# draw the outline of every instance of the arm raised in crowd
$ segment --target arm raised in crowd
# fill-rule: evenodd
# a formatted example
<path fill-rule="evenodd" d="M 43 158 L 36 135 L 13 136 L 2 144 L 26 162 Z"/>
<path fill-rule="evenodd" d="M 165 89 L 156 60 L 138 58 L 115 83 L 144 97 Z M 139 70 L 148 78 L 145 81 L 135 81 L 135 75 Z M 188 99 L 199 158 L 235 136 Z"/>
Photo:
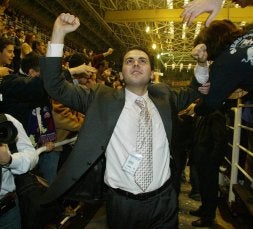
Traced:
<path fill-rule="evenodd" d="M 54 24 L 51 41 L 51 44 L 63 44 L 65 35 L 76 30 L 79 27 L 80 23 L 79 18 L 69 14 L 70 13 L 61 13 L 57 18 Z"/>

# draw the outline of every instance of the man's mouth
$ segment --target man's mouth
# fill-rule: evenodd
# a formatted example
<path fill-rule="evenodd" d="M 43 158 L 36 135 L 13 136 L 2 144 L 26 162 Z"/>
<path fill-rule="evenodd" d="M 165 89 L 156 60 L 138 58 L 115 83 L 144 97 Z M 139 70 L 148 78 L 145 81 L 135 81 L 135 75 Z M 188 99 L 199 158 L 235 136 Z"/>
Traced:
<path fill-rule="evenodd" d="M 137 70 L 135 70 L 133 71 L 132 72 L 133 75 L 137 74 L 141 74 L 143 73 Z"/>

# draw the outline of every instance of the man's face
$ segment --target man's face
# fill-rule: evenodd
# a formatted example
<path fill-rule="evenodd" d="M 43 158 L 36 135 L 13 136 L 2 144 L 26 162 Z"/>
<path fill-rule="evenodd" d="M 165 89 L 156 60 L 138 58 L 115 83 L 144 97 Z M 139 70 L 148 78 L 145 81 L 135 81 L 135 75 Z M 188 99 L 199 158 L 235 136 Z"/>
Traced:
<path fill-rule="evenodd" d="M 150 61 L 148 55 L 144 52 L 140 50 L 132 50 L 128 52 L 127 52 L 123 60 L 122 75 L 127 87 L 129 86 L 140 87 L 146 86 L 150 81 L 153 75 L 153 71 L 151 69 Z"/>
<path fill-rule="evenodd" d="M 16 35 L 20 38 L 23 38 L 24 36 L 25 35 L 23 30 L 22 30 Z"/>
<path fill-rule="evenodd" d="M 14 57 L 14 45 L 9 45 L 5 48 L 4 48 L 2 52 L 0 52 L 0 61 L 1 65 L 7 65 L 11 64 L 12 61 Z"/>
<path fill-rule="evenodd" d="M 38 47 L 39 52 L 43 55 L 45 55 L 47 50 L 46 51 L 46 47 L 44 43 L 42 41 Z"/>

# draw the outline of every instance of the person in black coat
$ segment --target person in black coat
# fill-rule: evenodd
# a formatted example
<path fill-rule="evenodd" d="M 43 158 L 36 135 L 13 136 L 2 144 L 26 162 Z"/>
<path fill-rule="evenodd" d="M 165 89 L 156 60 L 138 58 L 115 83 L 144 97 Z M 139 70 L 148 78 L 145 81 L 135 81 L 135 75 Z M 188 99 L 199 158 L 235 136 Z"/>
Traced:
<path fill-rule="evenodd" d="M 228 20 L 215 20 L 209 26 L 202 29 L 194 42 L 195 47 L 192 52 L 192 56 L 197 60 L 198 64 L 195 70 L 195 75 L 197 79 L 199 78 L 210 81 L 210 92 L 205 96 L 203 96 L 203 102 L 195 108 L 199 114 L 209 113 L 216 109 L 222 108 L 224 102 L 236 89 L 240 88 L 246 91 L 252 91 L 253 85 L 253 41 L 253 30 L 252 25 L 249 25 L 243 29 L 236 26 L 235 24 Z M 211 63 L 209 67 L 207 63 Z"/>
<path fill-rule="evenodd" d="M 194 211 L 190 211 L 190 214 L 196 216 L 201 217 L 197 220 L 192 222 L 192 226 L 199 227 L 204 227 L 211 226 L 213 223 L 215 218 L 217 205 L 218 205 L 218 181 L 219 167 L 223 159 L 226 149 L 227 144 L 226 121 L 225 117 L 222 111 L 216 110 L 211 113 L 204 116 L 196 115 L 195 122 L 195 128 L 192 145 L 192 162 L 195 166 L 198 175 L 201 200 L 201 205 L 198 209 Z"/>

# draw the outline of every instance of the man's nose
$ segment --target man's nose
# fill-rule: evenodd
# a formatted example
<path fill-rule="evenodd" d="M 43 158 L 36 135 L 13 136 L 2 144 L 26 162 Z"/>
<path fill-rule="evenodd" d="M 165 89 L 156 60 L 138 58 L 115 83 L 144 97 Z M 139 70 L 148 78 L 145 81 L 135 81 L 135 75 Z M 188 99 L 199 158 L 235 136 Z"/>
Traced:
<path fill-rule="evenodd" d="M 134 64 L 134 66 L 139 65 L 139 64 L 138 60 L 134 60 L 133 66 Z"/>

